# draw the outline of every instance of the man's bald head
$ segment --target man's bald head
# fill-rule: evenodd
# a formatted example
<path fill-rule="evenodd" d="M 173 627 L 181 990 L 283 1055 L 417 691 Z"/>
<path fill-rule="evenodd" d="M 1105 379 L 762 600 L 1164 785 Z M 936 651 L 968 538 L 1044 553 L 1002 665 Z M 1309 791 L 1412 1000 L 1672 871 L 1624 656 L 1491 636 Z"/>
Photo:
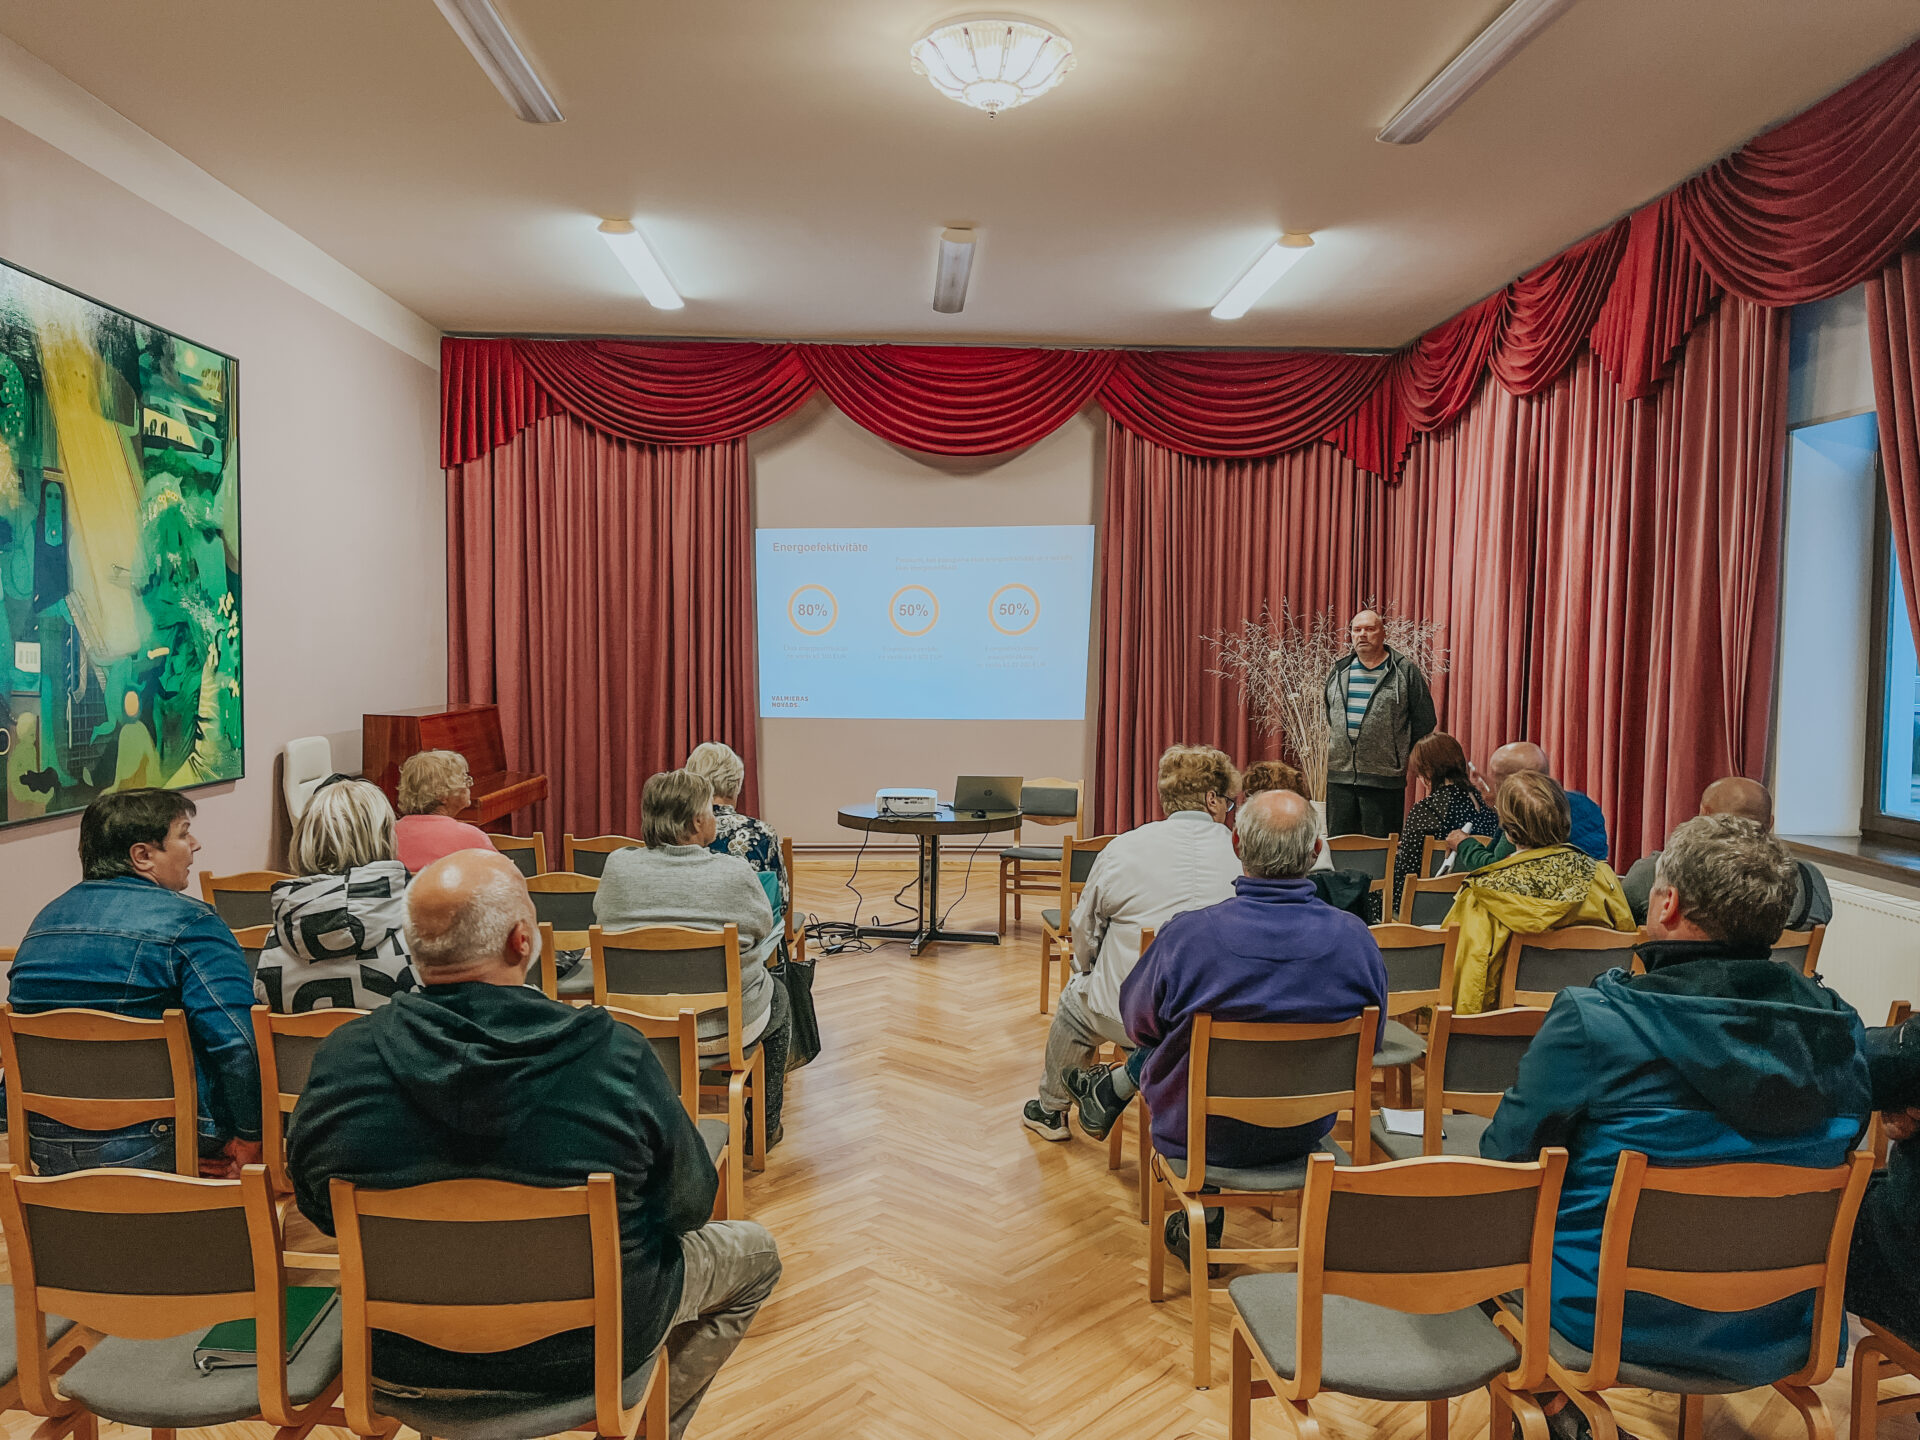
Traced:
<path fill-rule="evenodd" d="M 406 936 L 412 961 L 423 982 L 433 983 L 457 974 L 462 978 L 491 978 L 516 968 L 521 975 L 537 950 L 538 921 L 522 874 L 506 856 L 491 851 L 471 850 L 454 853 L 424 868 L 407 888 Z M 521 983 L 500 978 L 494 983 Z"/>
<path fill-rule="evenodd" d="M 1772 797 L 1767 788 L 1759 782 L 1742 777 L 1725 777 L 1712 782 L 1703 793 L 1699 809 L 1701 815 L 1734 815 L 1754 821 L 1765 831 L 1771 832 L 1774 822 Z"/>
<path fill-rule="evenodd" d="M 1508 777 L 1526 771 L 1535 771 L 1551 777 L 1551 762 L 1543 748 L 1534 742 L 1516 741 L 1501 746 L 1494 751 L 1489 761 L 1489 774 L 1495 789 Z"/>
<path fill-rule="evenodd" d="M 1242 804 L 1235 824 L 1243 867 L 1248 875 L 1260 878 L 1300 878 L 1310 871 L 1318 854 L 1319 820 L 1310 801 L 1290 790 L 1273 790 L 1260 793 Z"/>

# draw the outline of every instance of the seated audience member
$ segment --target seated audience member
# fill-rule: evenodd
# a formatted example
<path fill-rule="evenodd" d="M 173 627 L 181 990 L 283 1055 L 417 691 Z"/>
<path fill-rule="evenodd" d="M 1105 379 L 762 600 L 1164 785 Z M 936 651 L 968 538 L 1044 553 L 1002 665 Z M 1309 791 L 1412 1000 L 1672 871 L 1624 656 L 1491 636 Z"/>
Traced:
<path fill-rule="evenodd" d="M 1524 770 L 1507 778 L 1499 790 L 1496 807 L 1506 842 L 1520 848 L 1474 872 L 1458 892 L 1444 924 L 1457 927 L 1455 1013 L 1475 1014 L 1496 1006 L 1501 978 L 1499 963 L 1510 935 L 1591 924 L 1628 931 L 1636 927 L 1612 869 L 1568 843 L 1570 820 L 1566 793 L 1548 775 Z"/>
<path fill-rule="evenodd" d="M 1274 790 L 1242 805 L 1236 825 L 1244 874 L 1234 882 L 1234 898 L 1170 917 L 1159 929 L 1153 945 L 1121 986 L 1120 1001 L 1127 1034 L 1149 1054 L 1140 1070 L 1140 1086 L 1150 1106 L 1153 1142 L 1160 1153 L 1175 1159 L 1186 1156 L 1189 1045 L 1193 1018 L 1202 1012 L 1232 1022 L 1330 1022 L 1351 1019 L 1370 1006 L 1385 1007 L 1388 981 L 1382 956 L 1364 922 L 1321 902 L 1306 877 L 1321 844 L 1311 804 L 1293 793 Z M 1208 1121 L 1207 1163 L 1235 1167 L 1271 1166 L 1313 1151 L 1332 1126 L 1331 1118 L 1276 1130 L 1217 1116 Z M 1188 1249 L 1185 1214 L 1168 1216 L 1165 1243 L 1184 1260 Z M 1217 1209 L 1208 1215 L 1209 1236 L 1215 1238 L 1225 1216 Z"/>
<path fill-rule="evenodd" d="M 1759 782 L 1741 777 L 1726 777 L 1712 782 L 1702 794 L 1699 810 L 1700 815 L 1730 814 L 1751 820 L 1770 834 L 1774 829 L 1773 798 L 1767 788 Z M 1824 875 L 1811 862 L 1796 860 L 1798 876 L 1796 891 L 1785 929 L 1791 931 L 1807 930 L 1831 922 L 1833 911 L 1831 895 Z M 1660 852 L 1656 851 L 1636 862 L 1622 879 L 1622 885 L 1637 924 L 1645 921 Z"/>
<path fill-rule="evenodd" d="M 466 757 L 454 751 L 438 750 L 418 752 L 403 763 L 397 787 L 399 818 L 395 832 L 397 855 L 411 874 L 447 855 L 467 849 L 493 850 L 492 841 L 486 832 L 455 817 L 472 804 L 471 777 Z"/>
<path fill-rule="evenodd" d="M 1157 790 L 1164 818 L 1118 836 L 1096 856 L 1071 918 L 1073 976 L 1063 988 L 1048 1035 L 1038 1097 L 1025 1103 L 1021 1122 L 1048 1141 L 1070 1139 L 1068 1074 L 1091 1065 L 1102 1042 L 1131 1045 L 1120 1017 L 1120 987 L 1139 959 L 1142 929 L 1156 929 L 1178 912 L 1209 906 L 1231 896 L 1240 867 L 1226 822 L 1238 781 L 1228 756 L 1209 746 L 1173 745 L 1160 757 Z"/>
<path fill-rule="evenodd" d="M 274 931 L 255 968 L 254 993 L 276 1013 L 302 1013 L 321 1008 L 373 1009 L 416 985 L 404 937 L 407 870 L 396 856 L 394 814 L 380 788 L 365 780 L 341 779 L 317 788 L 295 826 L 287 863 L 300 878 L 277 882 L 270 893 Z"/>
<path fill-rule="evenodd" d="M 255 998 L 248 964 L 229 927 L 204 903 L 185 894 L 199 845 L 190 828 L 196 805 L 184 795 L 160 788 L 102 794 L 89 805 L 80 822 L 79 844 L 84 880 L 41 910 L 22 941 L 10 974 L 10 1005 L 21 1014 L 81 1007 L 139 1018 L 158 1018 L 169 1008 L 183 1011 L 191 1037 L 198 1082 L 202 1175 L 233 1177 L 241 1166 L 261 1159 L 259 1078 L 250 1011 Z M 31 1157 L 43 1175 L 107 1166 L 171 1171 L 175 1149 L 172 1121 L 152 1121 L 111 1131 L 87 1131 L 34 1114 L 28 1121 Z"/>
<path fill-rule="evenodd" d="M 709 1222 L 717 1176 L 703 1142 L 646 1039 L 601 1010 L 555 1003 L 524 982 L 540 944 L 536 916 L 522 876 L 508 859 L 491 851 L 458 853 L 424 869 L 407 892 L 407 940 L 423 985 L 328 1036 L 318 1050 L 289 1132 L 289 1167 L 301 1212 L 332 1234 L 331 1179 L 385 1190 L 469 1177 L 543 1188 L 582 1184 L 594 1171 L 614 1174 L 619 1207 L 625 1371 L 629 1373 L 665 1341 L 673 1435 L 681 1436 L 710 1383 L 779 1279 L 781 1264 L 771 1235 L 752 1221 Z M 490 1354 L 442 1350 L 402 1336 L 375 1332 L 372 1370 L 384 1387 L 531 1394 L 584 1391 L 593 1385 L 592 1332 L 582 1329 Z"/>
<path fill-rule="evenodd" d="M 1411 773 L 1426 782 L 1430 792 L 1410 809 L 1404 819 L 1395 864 L 1391 900 L 1397 912 L 1402 885 L 1408 877 L 1418 878 L 1426 838 L 1443 839 L 1457 829 L 1491 835 L 1498 830 L 1498 817 L 1473 785 L 1471 769 L 1460 743 L 1448 733 L 1435 731 L 1417 742 L 1412 749 L 1409 766 Z"/>
<path fill-rule="evenodd" d="M 1869 1118 L 1868 1071 L 1860 1019 L 1834 992 L 1769 957 L 1795 892 L 1794 862 L 1782 844 L 1750 821 L 1720 814 L 1687 821 L 1671 835 L 1651 896 L 1641 976 L 1619 970 L 1559 994 L 1480 1144 L 1483 1157 L 1504 1161 L 1533 1160 L 1543 1147 L 1564 1146 L 1570 1153 L 1554 1243 L 1551 1324 L 1573 1345 L 1591 1347 L 1601 1235 L 1618 1156 L 1627 1149 L 1642 1152 L 1658 1167 L 1750 1162 L 1824 1168 L 1843 1164 Z M 1714 1314 L 1639 1293 L 1627 1299 L 1621 1358 L 1671 1371 L 1708 1372 L 1740 1384 L 1763 1385 L 1804 1365 L 1813 1314 L 1811 1293 L 1750 1310 Z M 1569 1416 L 1563 1433 L 1582 1433 Z"/>
<path fill-rule="evenodd" d="M 686 760 L 686 770 L 706 780 L 712 788 L 716 833 L 708 848 L 720 854 L 730 854 L 743 860 L 758 874 L 773 877 L 768 897 L 777 921 L 790 905 L 790 879 L 785 873 L 778 835 L 762 820 L 742 814 L 735 808 L 744 783 L 744 763 L 735 751 L 720 742 L 706 742 L 696 747 Z M 769 888 L 769 881 L 762 881 L 763 888 Z"/>
<path fill-rule="evenodd" d="M 1915 1239 L 1920 1233 L 1920 1102 L 1920 1017 L 1898 1026 L 1867 1029 L 1866 1040 L 1872 1104 L 1880 1113 L 1889 1144 L 1887 1169 L 1871 1179 L 1854 1230 L 1847 1277 L 1846 1309 L 1882 1326 L 1910 1344 L 1920 1344 L 1920 1270 L 1911 1258 Z"/>
<path fill-rule="evenodd" d="M 766 1050 L 766 1132 L 769 1151 L 782 1135 L 781 1118 L 791 1015 L 787 990 L 768 970 L 779 935 L 765 891 L 751 866 L 739 858 L 710 849 L 717 830 L 710 783 L 685 769 L 654 774 L 646 783 L 642 797 L 642 847 L 609 854 L 594 902 L 595 919 L 608 933 L 660 925 L 718 930 L 730 922 L 738 927 L 742 986 L 742 1048 L 749 1053 L 756 1042 Z M 703 1056 L 727 1053 L 726 1016 L 723 1012 L 700 1017 L 699 1028 Z"/>
<path fill-rule="evenodd" d="M 1243 773 L 1240 792 L 1242 804 L 1259 794 L 1274 790 L 1290 791 L 1311 803 L 1312 797 L 1304 779 L 1295 767 L 1279 759 L 1255 762 Z M 1318 854 L 1313 867 L 1316 872 L 1324 873 L 1335 869 L 1331 852 L 1323 845 Z M 1319 828 L 1320 840 L 1326 840 L 1326 828 L 1323 821 Z"/>
<path fill-rule="evenodd" d="M 1551 776 L 1550 760 L 1543 748 L 1530 742 L 1513 742 L 1497 748 L 1489 762 L 1490 781 L 1473 772 L 1474 783 L 1488 801 L 1493 801 L 1506 778 L 1526 770 Z M 1570 844 L 1597 861 L 1606 861 L 1611 853 L 1605 818 L 1598 805 L 1582 792 L 1564 789 L 1570 812 Z M 1455 847 L 1454 871 L 1463 873 L 1481 868 L 1513 853 L 1517 847 L 1502 831 L 1495 814 L 1493 828 L 1486 835 L 1465 833 L 1476 827 L 1463 827 L 1448 836 L 1449 844 Z"/>

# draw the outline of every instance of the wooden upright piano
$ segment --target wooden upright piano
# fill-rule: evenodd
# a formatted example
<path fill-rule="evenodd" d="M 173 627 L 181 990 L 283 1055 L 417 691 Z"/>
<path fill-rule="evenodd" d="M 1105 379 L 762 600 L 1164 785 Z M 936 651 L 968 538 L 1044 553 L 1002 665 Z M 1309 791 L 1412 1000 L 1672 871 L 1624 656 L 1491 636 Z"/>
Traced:
<path fill-rule="evenodd" d="M 472 805 L 456 818 L 479 826 L 495 828 L 514 812 L 548 797 L 547 776 L 507 770 L 498 707 L 492 704 L 474 704 L 363 715 L 363 775 L 378 784 L 396 805 L 400 766 L 411 756 L 425 750 L 453 750 L 466 757 L 472 777 Z"/>

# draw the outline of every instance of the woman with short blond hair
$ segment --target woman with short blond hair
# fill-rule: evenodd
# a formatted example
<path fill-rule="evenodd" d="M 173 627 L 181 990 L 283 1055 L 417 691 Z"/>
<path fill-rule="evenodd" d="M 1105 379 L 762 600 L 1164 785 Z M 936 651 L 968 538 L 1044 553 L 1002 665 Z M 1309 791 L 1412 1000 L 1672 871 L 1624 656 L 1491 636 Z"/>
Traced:
<path fill-rule="evenodd" d="M 737 855 L 763 876 L 771 876 L 769 898 L 778 920 L 791 903 L 790 879 L 782 862 L 779 835 L 762 820 L 742 813 L 736 808 L 744 783 L 744 763 L 739 755 L 724 743 L 709 740 L 696 747 L 688 757 L 684 769 L 707 780 L 712 790 L 712 806 L 717 832 L 709 847 L 717 853 Z"/>
<path fill-rule="evenodd" d="M 452 750 L 421 751 L 408 758 L 401 767 L 398 790 L 400 816 L 395 832 L 398 856 L 410 873 L 416 873 L 449 854 L 471 849 L 492 850 L 492 841 L 485 831 L 455 817 L 472 804 L 471 776 L 465 756 Z"/>

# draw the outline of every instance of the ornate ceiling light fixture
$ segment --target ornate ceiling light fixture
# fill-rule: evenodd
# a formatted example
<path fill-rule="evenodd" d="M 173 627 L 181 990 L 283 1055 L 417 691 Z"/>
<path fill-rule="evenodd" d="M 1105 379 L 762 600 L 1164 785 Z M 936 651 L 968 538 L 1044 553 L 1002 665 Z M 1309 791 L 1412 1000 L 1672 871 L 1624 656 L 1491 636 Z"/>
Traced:
<path fill-rule="evenodd" d="M 953 100 L 985 112 L 991 118 L 1034 99 L 1057 86 L 1076 61 L 1071 43 L 1050 26 L 1018 16 L 970 16 L 939 25 L 909 47 L 913 70 L 926 76 L 936 89 Z"/>

